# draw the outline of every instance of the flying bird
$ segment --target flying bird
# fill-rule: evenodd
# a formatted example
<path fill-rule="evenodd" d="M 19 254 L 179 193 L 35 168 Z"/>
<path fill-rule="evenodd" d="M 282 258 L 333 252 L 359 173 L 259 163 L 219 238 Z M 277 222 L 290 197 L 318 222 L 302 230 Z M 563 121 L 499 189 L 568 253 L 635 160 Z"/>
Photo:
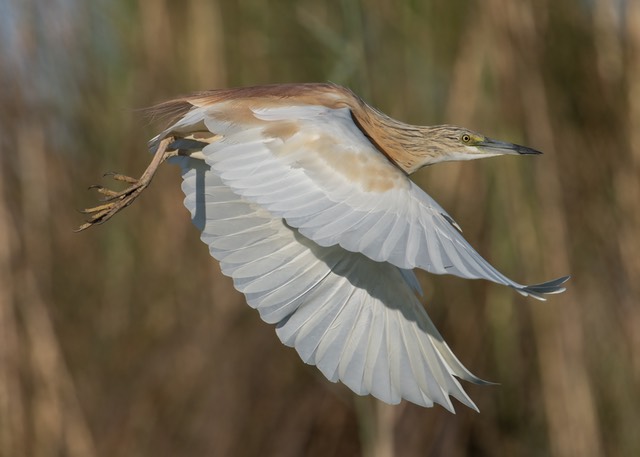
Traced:
<path fill-rule="evenodd" d="M 417 268 L 433 273 L 484 279 L 510 287 L 522 295 L 544 300 L 546 294 L 561 293 L 569 276 L 534 285 L 522 285 L 501 274 L 468 244 L 453 218 L 407 176 L 419 169 L 436 163 L 511 154 L 518 155 L 541 154 L 534 149 L 494 140 L 472 130 L 448 125 L 414 126 L 397 121 L 374 109 L 348 89 L 328 84 L 283 84 L 208 91 L 165 102 L 149 110 L 152 115 L 170 120 L 169 127 L 150 141 L 153 159 L 139 180 L 115 173 L 113 179 L 131 184 L 120 193 L 101 186 L 92 186 L 106 196 L 103 204 L 83 211 L 90 217 L 78 230 L 104 222 L 135 200 L 150 183 L 159 165 L 165 161 L 181 166 L 185 204 L 211 253 L 263 320 L 276 325 L 276 333 L 284 344 L 295 348 L 305 363 L 316 365 L 331 382 L 341 381 L 359 395 L 370 394 L 387 403 L 396 404 L 403 399 L 429 408 L 436 402 L 453 413 L 452 396 L 472 409 L 478 410 L 456 378 L 479 384 L 486 383 L 466 370 L 444 341 L 420 302 L 421 288 L 413 270 Z"/>

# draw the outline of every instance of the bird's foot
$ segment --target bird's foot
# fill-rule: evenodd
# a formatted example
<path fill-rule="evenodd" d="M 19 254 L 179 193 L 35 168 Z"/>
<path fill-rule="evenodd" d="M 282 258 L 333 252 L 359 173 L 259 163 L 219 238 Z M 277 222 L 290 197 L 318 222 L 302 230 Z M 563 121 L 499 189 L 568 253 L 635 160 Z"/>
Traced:
<path fill-rule="evenodd" d="M 130 205 L 149 185 L 159 165 L 169 157 L 175 155 L 175 152 L 167 151 L 168 145 L 173 141 L 173 137 L 166 137 L 159 144 L 153 159 L 141 177 L 138 179 L 112 172 L 107 173 L 103 176 L 109 176 L 116 181 L 123 182 L 131 185 L 122 191 L 115 191 L 99 185 L 93 185 L 88 188 L 93 189 L 105 196 L 102 204 L 82 210 L 79 212 L 89 215 L 89 219 L 76 230 L 77 233 L 93 226 L 101 224 L 107 221 L 123 209 Z"/>
<path fill-rule="evenodd" d="M 94 225 L 104 223 L 120 211 L 131 204 L 142 192 L 149 185 L 150 179 L 145 180 L 132 178 L 124 175 L 113 173 L 106 173 L 105 176 L 111 176 L 114 180 L 128 183 L 132 185 L 121 191 L 117 192 L 99 185 L 92 185 L 88 189 L 94 189 L 107 197 L 101 201 L 105 203 L 79 211 L 90 216 L 89 219 L 76 230 L 81 231 Z"/>

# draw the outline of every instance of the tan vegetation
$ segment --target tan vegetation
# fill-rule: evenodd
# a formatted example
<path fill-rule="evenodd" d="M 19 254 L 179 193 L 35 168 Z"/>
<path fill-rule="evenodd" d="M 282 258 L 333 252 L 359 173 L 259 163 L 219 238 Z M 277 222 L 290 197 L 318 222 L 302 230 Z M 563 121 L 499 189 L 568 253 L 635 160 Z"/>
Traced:
<path fill-rule="evenodd" d="M 0 26 L 0 456 L 316 456 L 383 455 L 640 456 L 640 168 L 640 2 L 607 0 L 366 1 L 316 2 L 109 0 L 56 2 L 4 0 Z M 95 196 L 84 190 L 109 169 L 135 176 L 147 165 L 146 142 L 164 126 L 148 122 L 135 110 L 187 92 L 255 84 L 329 80 L 347 86 L 388 115 L 415 124 L 453 123 L 546 152 L 540 157 L 509 157 L 466 163 L 438 165 L 416 174 L 418 182 L 457 219 L 474 247 L 508 276 L 529 284 L 572 273 L 567 292 L 541 303 L 487 282 L 421 275 L 428 312 L 457 355 L 470 370 L 500 386 L 465 386 L 482 413 L 459 407 L 457 415 L 407 404 L 388 408 L 368 398 L 356 398 L 344 386 L 329 384 L 315 368 L 304 366 L 244 302 L 208 254 L 182 205 L 178 169 L 164 165 L 141 200 L 105 225 L 80 234 L 72 233 L 83 217 L 73 209 L 91 206 Z"/>

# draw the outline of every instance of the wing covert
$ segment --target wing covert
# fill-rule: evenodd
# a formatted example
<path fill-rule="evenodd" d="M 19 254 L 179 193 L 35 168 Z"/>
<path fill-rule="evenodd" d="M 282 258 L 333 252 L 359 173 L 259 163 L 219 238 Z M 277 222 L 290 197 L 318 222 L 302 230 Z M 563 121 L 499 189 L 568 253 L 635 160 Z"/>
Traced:
<path fill-rule="evenodd" d="M 314 106 L 267 107 L 251 109 L 251 116 L 244 115 L 244 122 L 229 118 L 225 110 L 234 109 L 221 104 L 202 109 L 204 123 L 211 132 L 221 135 L 221 139 L 203 147 L 204 159 L 238 195 L 265 208 L 275 216 L 283 218 L 303 235 L 321 246 L 338 245 L 351 252 L 359 252 L 376 261 L 389 262 L 402 269 L 420 268 L 435 274 L 453 274 L 464 278 L 485 279 L 514 288 L 522 294 L 544 299 L 542 294 L 562 292 L 563 278 L 534 286 L 525 286 L 509 279 L 498 271 L 476 252 L 462 236 L 453 220 L 444 209 L 379 152 L 353 122 L 349 109 Z"/>

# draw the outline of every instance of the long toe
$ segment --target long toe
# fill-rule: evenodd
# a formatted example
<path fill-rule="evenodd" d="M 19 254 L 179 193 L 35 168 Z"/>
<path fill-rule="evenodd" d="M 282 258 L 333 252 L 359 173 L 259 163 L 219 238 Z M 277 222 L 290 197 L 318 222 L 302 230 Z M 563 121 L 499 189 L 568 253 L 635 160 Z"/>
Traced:
<path fill-rule="evenodd" d="M 102 176 L 106 177 L 108 176 L 117 181 L 125 182 L 131 184 L 136 184 L 140 181 L 136 178 L 114 172 L 107 172 Z"/>

